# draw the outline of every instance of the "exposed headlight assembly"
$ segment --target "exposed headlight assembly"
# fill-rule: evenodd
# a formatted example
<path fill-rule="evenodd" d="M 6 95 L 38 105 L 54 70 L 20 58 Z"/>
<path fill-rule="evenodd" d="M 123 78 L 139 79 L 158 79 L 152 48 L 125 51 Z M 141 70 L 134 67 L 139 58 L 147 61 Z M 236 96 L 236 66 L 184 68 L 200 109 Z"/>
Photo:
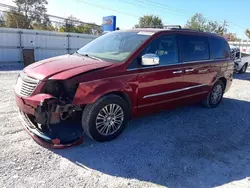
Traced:
<path fill-rule="evenodd" d="M 49 94 L 61 100 L 62 101 L 66 102 L 70 102 L 73 100 L 76 90 L 78 86 L 78 84 L 74 84 L 70 83 L 66 80 L 67 81 L 55 80 L 48 80 L 45 85 L 44 90 L 43 88 L 43 93 Z"/>

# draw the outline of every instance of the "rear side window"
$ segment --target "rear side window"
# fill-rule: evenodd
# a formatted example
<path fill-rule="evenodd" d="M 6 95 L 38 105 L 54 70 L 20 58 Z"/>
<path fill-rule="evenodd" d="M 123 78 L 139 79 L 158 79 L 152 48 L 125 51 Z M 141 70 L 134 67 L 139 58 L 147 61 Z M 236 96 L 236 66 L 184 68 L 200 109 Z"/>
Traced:
<path fill-rule="evenodd" d="M 207 38 L 203 36 L 186 35 L 182 35 L 181 34 L 180 39 L 181 55 L 183 63 L 184 62 L 197 61 L 204 60 L 208 60 L 209 58 L 209 50 Z"/>
<path fill-rule="evenodd" d="M 230 55 L 230 48 L 226 40 L 223 39 L 218 37 L 209 37 L 209 43 L 210 47 L 211 59 L 219 59 L 228 58 Z"/>

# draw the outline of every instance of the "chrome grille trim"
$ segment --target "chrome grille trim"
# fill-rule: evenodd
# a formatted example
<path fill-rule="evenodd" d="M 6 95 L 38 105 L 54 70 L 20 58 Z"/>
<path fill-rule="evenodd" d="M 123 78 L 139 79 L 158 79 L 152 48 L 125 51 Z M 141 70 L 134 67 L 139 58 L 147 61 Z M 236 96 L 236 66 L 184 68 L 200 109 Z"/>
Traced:
<path fill-rule="evenodd" d="M 21 72 L 19 76 L 18 77 L 17 83 L 15 89 L 15 90 L 17 94 L 18 95 L 22 97 L 26 97 L 31 96 L 36 88 L 40 81 L 40 80 L 35 79 L 28 76 L 22 72 Z"/>

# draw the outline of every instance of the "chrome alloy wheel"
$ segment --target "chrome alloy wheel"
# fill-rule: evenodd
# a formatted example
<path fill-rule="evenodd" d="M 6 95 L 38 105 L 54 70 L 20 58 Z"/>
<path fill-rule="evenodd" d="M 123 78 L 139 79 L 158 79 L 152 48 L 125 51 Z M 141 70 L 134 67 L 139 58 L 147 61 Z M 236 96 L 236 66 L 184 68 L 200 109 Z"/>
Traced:
<path fill-rule="evenodd" d="M 96 118 L 96 128 L 99 133 L 105 136 L 108 136 L 113 134 L 117 131 L 118 131 L 122 124 L 123 123 L 124 115 L 123 109 L 117 104 L 110 104 L 101 109 Z"/>
<path fill-rule="evenodd" d="M 223 93 L 223 89 L 222 85 L 219 84 L 217 85 L 213 88 L 213 90 L 211 94 L 211 102 L 212 104 L 216 104 L 221 100 Z"/>

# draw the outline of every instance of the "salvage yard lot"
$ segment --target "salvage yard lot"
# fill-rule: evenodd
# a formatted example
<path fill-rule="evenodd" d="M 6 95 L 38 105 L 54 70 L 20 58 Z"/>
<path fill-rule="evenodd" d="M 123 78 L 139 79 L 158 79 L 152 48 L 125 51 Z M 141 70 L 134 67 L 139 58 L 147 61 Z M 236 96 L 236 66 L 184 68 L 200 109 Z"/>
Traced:
<path fill-rule="evenodd" d="M 215 109 L 207 109 L 197 105 L 190 106 L 156 114 L 147 117 L 133 120 L 119 138 L 109 143 L 97 143 L 85 137 L 84 144 L 72 148 L 61 150 L 50 150 L 36 144 L 23 129 L 16 109 L 13 91 L 18 71 L 1 71 L 0 76 L 0 152 L 0 187 L 31 187 L 115 187 L 155 187 L 159 186 L 174 187 L 211 187 L 215 186 L 228 187 L 250 187 L 250 72 L 243 75 L 236 74 L 233 84 L 229 92 L 225 94 L 225 98 L 220 106 Z"/>

